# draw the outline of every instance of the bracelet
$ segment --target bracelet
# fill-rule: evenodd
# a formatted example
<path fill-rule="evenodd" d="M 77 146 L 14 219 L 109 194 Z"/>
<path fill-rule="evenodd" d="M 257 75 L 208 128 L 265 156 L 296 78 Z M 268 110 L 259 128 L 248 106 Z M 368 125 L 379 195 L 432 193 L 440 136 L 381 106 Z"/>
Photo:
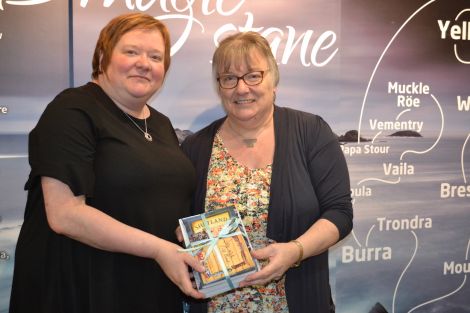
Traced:
<path fill-rule="evenodd" d="M 303 247 L 301 243 L 297 240 L 292 240 L 289 242 L 295 243 L 299 249 L 299 256 L 298 260 L 290 267 L 298 267 L 300 264 L 302 260 L 303 256 Z"/>

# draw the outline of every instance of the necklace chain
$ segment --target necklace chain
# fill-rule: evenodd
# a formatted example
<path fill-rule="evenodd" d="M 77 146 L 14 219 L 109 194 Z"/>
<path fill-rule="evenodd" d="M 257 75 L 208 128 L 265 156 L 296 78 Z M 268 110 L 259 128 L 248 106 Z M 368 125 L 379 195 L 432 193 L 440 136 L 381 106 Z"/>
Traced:
<path fill-rule="evenodd" d="M 257 142 L 257 136 L 259 136 L 264 129 L 268 126 L 271 121 L 272 120 L 268 120 L 261 128 L 255 138 L 247 138 L 244 136 L 234 128 L 231 124 L 229 120 L 227 120 L 228 127 L 237 135 L 242 139 L 242 141 L 246 147 L 251 148 L 253 148 Z"/>
<path fill-rule="evenodd" d="M 153 139 L 151 135 L 148 131 L 147 126 L 147 118 L 144 119 L 145 128 L 145 132 L 126 112 L 122 111 L 135 126 L 143 133 L 146 140 L 150 142 L 154 140 Z"/>

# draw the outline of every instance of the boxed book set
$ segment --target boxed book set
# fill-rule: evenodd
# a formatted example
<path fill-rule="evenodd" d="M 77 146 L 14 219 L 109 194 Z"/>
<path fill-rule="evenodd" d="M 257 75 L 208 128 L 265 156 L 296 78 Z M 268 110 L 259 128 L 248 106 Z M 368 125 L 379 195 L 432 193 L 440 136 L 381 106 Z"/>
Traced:
<path fill-rule="evenodd" d="M 252 247 L 239 214 L 233 206 L 232 206 L 180 219 L 179 221 L 182 232 L 184 238 L 185 250 L 190 252 L 203 262 L 206 270 L 201 273 L 193 271 L 197 289 L 208 297 L 213 296 L 238 287 L 240 282 L 248 275 L 259 270 L 259 263 L 250 254 Z"/>

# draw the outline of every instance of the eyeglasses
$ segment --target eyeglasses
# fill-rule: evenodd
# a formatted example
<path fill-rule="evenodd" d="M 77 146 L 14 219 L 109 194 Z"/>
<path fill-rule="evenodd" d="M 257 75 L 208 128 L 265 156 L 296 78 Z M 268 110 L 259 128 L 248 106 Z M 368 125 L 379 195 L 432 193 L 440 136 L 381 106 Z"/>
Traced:
<path fill-rule="evenodd" d="M 235 88 L 238 84 L 239 80 L 242 79 L 246 85 L 250 86 L 254 86 L 260 84 L 263 80 L 264 74 L 267 70 L 265 71 L 255 71 L 247 73 L 239 77 L 232 74 L 228 74 L 220 75 L 217 79 L 221 88 L 226 89 L 231 89 Z"/>

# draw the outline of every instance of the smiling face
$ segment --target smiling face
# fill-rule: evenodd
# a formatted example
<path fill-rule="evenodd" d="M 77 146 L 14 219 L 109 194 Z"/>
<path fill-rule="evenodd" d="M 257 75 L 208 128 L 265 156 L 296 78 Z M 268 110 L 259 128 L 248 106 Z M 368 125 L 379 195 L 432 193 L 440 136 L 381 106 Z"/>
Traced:
<path fill-rule="evenodd" d="M 260 84 L 252 86 L 247 85 L 243 79 L 239 79 L 237 86 L 232 89 L 225 89 L 218 86 L 218 92 L 225 110 L 229 118 L 238 120 L 240 122 L 249 122 L 256 123 L 265 119 L 272 114 L 274 102 L 275 86 L 269 66 L 268 61 L 263 57 L 261 53 L 255 49 L 251 49 L 247 56 L 242 60 L 235 62 L 232 61 L 228 70 L 218 69 L 218 77 L 230 74 L 239 77 L 251 72 L 258 71 L 264 71 L 263 79 Z"/>
<path fill-rule="evenodd" d="M 162 85 L 165 73 L 164 64 L 165 47 L 162 34 L 157 30 L 134 29 L 124 34 L 117 43 L 112 52 L 109 64 L 104 73 L 99 75 L 98 79 L 99 83 L 108 95 L 116 101 L 125 106 L 131 106 L 135 104 L 145 104 L 148 100 Z"/>

